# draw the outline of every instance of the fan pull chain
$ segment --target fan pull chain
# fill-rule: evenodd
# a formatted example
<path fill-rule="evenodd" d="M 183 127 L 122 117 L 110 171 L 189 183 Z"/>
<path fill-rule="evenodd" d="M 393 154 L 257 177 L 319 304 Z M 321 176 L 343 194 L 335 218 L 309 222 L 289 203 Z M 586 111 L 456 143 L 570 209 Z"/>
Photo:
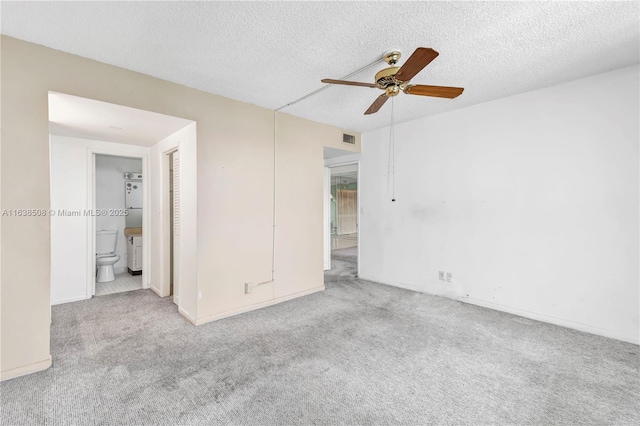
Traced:
<path fill-rule="evenodd" d="M 392 197 L 391 201 L 396 202 L 395 195 L 395 144 L 394 111 L 394 99 L 392 96 L 391 101 L 391 120 L 390 125 L 389 148 L 388 160 L 387 181 L 387 193 L 389 193 L 389 188 L 391 185 Z"/>
<path fill-rule="evenodd" d="M 389 129 L 390 131 L 389 135 L 388 154 L 387 178 L 387 195 L 389 195 L 390 191 L 391 183 L 390 185 L 391 173 L 391 159 L 393 132 L 393 118 L 391 118 Z M 393 113 L 391 113 L 391 117 L 393 117 Z M 393 104 L 393 99 L 392 101 L 392 106 Z"/>

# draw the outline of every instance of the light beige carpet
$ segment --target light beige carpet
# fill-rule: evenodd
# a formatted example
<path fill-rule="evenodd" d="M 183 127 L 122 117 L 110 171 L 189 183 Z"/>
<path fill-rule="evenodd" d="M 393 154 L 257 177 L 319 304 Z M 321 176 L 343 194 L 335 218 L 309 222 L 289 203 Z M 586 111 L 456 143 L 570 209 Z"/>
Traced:
<path fill-rule="evenodd" d="M 180 316 L 170 298 L 161 299 L 148 290 L 120 293 L 52 307 L 52 369 L 1 383 L 1 425 L 289 425 L 300 424 L 331 425 L 640 425 L 640 391 L 638 346 L 566 329 L 463 303 L 356 279 L 353 248 L 334 253 L 333 270 L 326 275 L 327 290 L 274 306 L 196 327 Z"/>

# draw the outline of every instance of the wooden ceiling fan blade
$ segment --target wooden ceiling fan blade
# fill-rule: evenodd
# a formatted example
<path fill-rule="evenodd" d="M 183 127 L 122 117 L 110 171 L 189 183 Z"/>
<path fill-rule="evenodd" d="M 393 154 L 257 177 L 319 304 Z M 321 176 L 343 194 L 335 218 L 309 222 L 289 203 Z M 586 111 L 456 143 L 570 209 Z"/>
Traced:
<path fill-rule="evenodd" d="M 395 75 L 395 79 L 402 81 L 409 81 L 439 55 L 438 52 L 430 48 L 420 47 L 413 53 L 401 67 Z"/>
<path fill-rule="evenodd" d="M 375 113 L 380 109 L 389 98 L 386 94 L 383 94 L 378 97 L 364 114 L 367 115 Z"/>
<path fill-rule="evenodd" d="M 447 98 L 452 99 L 460 95 L 464 90 L 464 88 L 454 87 L 441 86 L 419 85 L 410 85 L 405 88 L 404 92 L 408 94 L 415 95 L 436 97 Z"/>
<path fill-rule="evenodd" d="M 344 85 L 357 86 L 374 88 L 378 87 L 374 84 L 370 83 L 357 82 L 342 80 L 328 79 L 324 79 L 320 81 L 328 84 L 337 84 Z"/>

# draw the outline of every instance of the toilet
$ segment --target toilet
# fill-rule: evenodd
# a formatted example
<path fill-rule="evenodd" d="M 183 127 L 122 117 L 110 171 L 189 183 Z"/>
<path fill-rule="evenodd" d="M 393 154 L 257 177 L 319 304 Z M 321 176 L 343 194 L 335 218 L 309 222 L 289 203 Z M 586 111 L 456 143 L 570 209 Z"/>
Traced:
<path fill-rule="evenodd" d="M 114 281 L 115 279 L 114 264 L 120 259 L 119 255 L 115 254 L 117 241 L 118 232 L 115 230 L 101 230 L 96 233 L 96 263 L 97 271 L 96 282 L 101 282 L 99 283 Z"/>

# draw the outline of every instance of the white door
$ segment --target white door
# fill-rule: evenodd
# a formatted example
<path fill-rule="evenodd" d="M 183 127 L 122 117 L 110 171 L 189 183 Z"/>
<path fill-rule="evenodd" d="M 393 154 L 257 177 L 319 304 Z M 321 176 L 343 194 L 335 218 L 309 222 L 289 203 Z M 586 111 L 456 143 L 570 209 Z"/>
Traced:
<path fill-rule="evenodd" d="M 179 257 L 180 249 L 180 199 L 180 172 L 179 152 L 175 151 L 172 156 L 173 164 L 173 248 L 173 300 L 175 304 L 179 304 L 179 290 L 180 286 L 179 277 L 180 255 Z"/>

